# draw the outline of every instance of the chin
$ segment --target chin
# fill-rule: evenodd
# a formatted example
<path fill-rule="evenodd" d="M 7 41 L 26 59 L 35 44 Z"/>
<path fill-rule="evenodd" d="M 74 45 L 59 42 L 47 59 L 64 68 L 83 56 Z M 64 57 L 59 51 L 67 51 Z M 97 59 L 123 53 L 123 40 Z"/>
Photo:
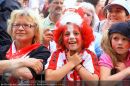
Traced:
<path fill-rule="evenodd" d="M 19 38 L 21 39 L 15 39 L 22 42 L 25 42 L 29 40 L 25 39 Z"/>
<path fill-rule="evenodd" d="M 58 16 L 61 16 L 62 13 L 60 12 L 54 13 Z"/>
<path fill-rule="evenodd" d="M 70 51 L 76 51 L 76 49 L 70 49 Z"/>
<path fill-rule="evenodd" d="M 77 45 L 75 46 L 69 46 L 69 48 L 68 49 L 72 51 L 77 51 L 78 49 Z"/>

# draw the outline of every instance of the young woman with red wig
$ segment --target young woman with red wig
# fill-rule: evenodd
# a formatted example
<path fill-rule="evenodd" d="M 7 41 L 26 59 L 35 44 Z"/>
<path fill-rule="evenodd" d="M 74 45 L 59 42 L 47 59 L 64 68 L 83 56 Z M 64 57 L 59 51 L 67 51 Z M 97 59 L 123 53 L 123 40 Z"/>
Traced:
<path fill-rule="evenodd" d="M 92 30 L 84 19 L 80 16 L 83 13 L 76 13 L 79 12 L 75 10 L 75 11 L 71 9 L 71 11 L 68 11 L 64 13 L 64 14 L 56 25 L 56 29 L 57 28 L 54 32 L 54 39 L 57 44 L 57 49 L 50 57 L 46 66 L 46 73 L 45 71 L 46 77 L 46 81 L 66 81 L 68 82 L 67 85 L 77 86 L 75 85 L 80 84 L 82 83 L 73 83 L 73 81 L 80 81 L 82 80 L 86 82 L 86 81 L 98 81 L 99 77 L 99 72 L 98 67 L 97 58 L 94 53 L 89 50 L 88 48 L 93 40 L 94 40 L 94 38 Z M 97 85 L 97 82 L 96 83 L 92 82 L 93 83 L 88 83 L 92 86 Z M 72 83 L 69 83 L 70 82 Z"/>

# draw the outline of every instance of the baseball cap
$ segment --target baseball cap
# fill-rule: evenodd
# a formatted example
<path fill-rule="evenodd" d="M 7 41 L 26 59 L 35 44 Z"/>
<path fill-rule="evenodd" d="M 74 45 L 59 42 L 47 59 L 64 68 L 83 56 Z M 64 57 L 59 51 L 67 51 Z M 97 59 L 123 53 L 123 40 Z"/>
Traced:
<path fill-rule="evenodd" d="M 114 24 L 107 30 L 109 30 L 108 34 L 111 35 L 113 33 L 119 33 L 125 36 L 130 39 L 130 22 L 119 22 Z"/>
<path fill-rule="evenodd" d="M 110 8 L 110 7 L 114 5 L 118 5 L 122 7 L 127 11 L 128 15 L 130 15 L 130 6 L 129 6 L 127 1 L 123 0 L 113 0 L 113 1 L 104 7 L 104 11 L 105 11 Z"/>

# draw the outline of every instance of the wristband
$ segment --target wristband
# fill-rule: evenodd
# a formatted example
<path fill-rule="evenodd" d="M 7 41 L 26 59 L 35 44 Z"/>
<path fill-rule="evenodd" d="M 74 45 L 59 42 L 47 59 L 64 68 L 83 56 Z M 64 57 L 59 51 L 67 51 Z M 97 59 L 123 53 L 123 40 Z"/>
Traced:
<path fill-rule="evenodd" d="M 80 70 L 83 66 L 82 65 L 78 68 L 77 72 L 81 71 Z"/>

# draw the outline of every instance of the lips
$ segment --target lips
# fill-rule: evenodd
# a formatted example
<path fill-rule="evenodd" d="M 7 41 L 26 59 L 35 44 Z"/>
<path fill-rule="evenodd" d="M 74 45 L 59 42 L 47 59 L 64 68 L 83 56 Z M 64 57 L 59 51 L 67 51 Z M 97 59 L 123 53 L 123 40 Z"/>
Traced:
<path fill-rule="evenodd" d="M 123 49 L 123 47 L 117 47 L 117 49 Z"/>
<path fill-rule="evenodd" d="M 69 44 L 76 44 L 76 42 L 69 42 Z"/>
<path fill-rule="evenodd" d="M 124 48 L 120 47 L 116 48 L 116 51 L 120 51 L 120 52 L 124 50 Z"/>
<path fill-rule="evenodd" d="M 15 33 L 18 34 L 26 34 L 24 33 Z"/>
<path fill-rule="evenodd" d="M 16 35 L 22 36 L 26 34 L 24 33 L 16 33 Z"/>
<path fill-rule="evenodd" d="M 62 8 L 61 7 L 57 7 L 55 10 L 56 12 L 60 12 L 61 13 L 62 12 Z"/>

